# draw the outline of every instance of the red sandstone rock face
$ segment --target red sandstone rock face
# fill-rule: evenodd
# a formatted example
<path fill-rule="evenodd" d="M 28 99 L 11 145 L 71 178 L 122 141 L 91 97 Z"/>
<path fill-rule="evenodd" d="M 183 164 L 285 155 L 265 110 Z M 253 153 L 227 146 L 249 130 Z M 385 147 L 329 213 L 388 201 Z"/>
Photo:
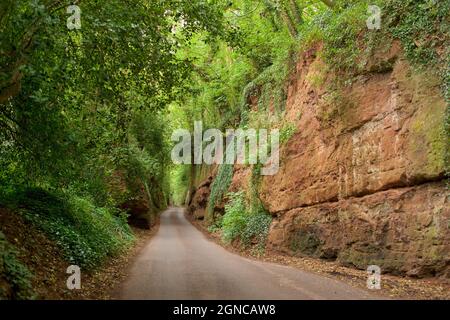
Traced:
<path fill-rule="evenodd" d="M 207 205 L 210 193 L 210 186 L 213 180 L 213 175 L 209 176 L 209 177 L 199 184 L 192 199 L 187 211 L 189 215 L 193 215 L 197 219 L 203 219 L 206 214 Z"/>
<path fill-rule="evenodd" d="M 351 265 L 364 269 L 371 264 L 379 265 L 383 272 L 404 273 L 413 276 L 428 276 L 441 275 L 450 276 L 450 211 L 447 192 L 443 183 L 432 183 L 414 187 L 393 189 L 358 198 L 353 198 L 291 210 L 273 221 L 268 242 L 268 248 L 294 255 L 309 255 L 324 258 L 336 259 L 346 265 Z"/>
<path fill-rule="evenodd" d="M 301 61 L 290 85 L 286 109 L 288 119 L 294 119 L 296 114 L 301 114 L 301 120 L 297 122 L 298 132 L 283 149 L 283 164 L 279 174 L 264 179 L 261 192 L 261 198 L 271 213 L 313 204 L 369 194 L 395 187 L 400 187 L 440 178 L 444 173 L 444 147 L 441 134 L 446 106 L 436 82 L 421 76 L 412 75 L 409 66 L 402 60 L 398 60 L 394 65 L 392 72 L 367 76 L 347 89 L 331 104 L 326 103 L 328 93 L 324 92 L 322 88 L 316 89 L 308 82 L 309 74 L 317 72 L 309 67 L 311 58 L 309 56 L 306 61 Z"/>
<path fill-rule="evenodd" d="M 249 181 L 251 176 L 251 171 L 249 166 L 236 164 L 234 167 L 234 170 L 233 177 L 228 190 L 230 192 L 237 192 L 244 189 L 247 189 L 249 185 Z"/>
<path fill-rule="evenodd" d="M 139 228 L 145 229 L 149 229 L 153 226 L 154 222 L 154 217 L 150 209 L 149 205 L 148 200 L 143 197 L 142 198 L 126 201 L 123 205 L 122 203 L 121 209 L 126 210 L 129 215 L 128 220 L 129 224 Z"/>
<path fill-rule="evenodd" d="M 132 199 L 123 200 L 129 192 L 126 180 L 124 173 L 116 170 L 110 178 L 109 183 L 110 192 L 115 199 L 123 201 L 120 208 L 126 211 L 128 215 L 128 220 L 129 224 L 142 229 L 149 229 L 155 224 L 155 216 L 157 213 L 158 208 L 152 207 L 150 202 L 144 184 L 139 184 L 139 192 L 137 192 L 138 196 Z M 163 199 L 163 195 L 161 195 L 161 199 Z"/>
<path fill-rule="evenodd" d="M 308 50 L 299 62 L 289 82 L 285 119 L 296 124 L 298 131 L 281 149 L 280 171 L 277 175 L 263 177 L 259 196 L 266 207 L 275 217 L 268 239 L 268 248 L 294 255 L 307 255 L 337 260 L 344 264 L 364 269 L 371 264 L 379 265 L 383 271 L 420 277 L 438 275 L 450 277 L 450 218 L 449 193 L 443 182 L 444 168 L 445 139 L 443 132 L 446 105 L 434 76 L 414 73 L 403 57 L 397 42 L 388 53 L 375 54 L 367 66 L 367 73 L 342 92 L 333 92 L 326 89 L 332 80 L 323 70 L 325 66 L 318 57 L 316 49 Z M 250 168 L 235 165 L 235 172 L 229 191 L 236 191 L 248 188 Z"/>
<path fill-rule="evenodd" d="M 189 207 L 189 212 L 197 219 L 202 219 L 205 217 L 207 204 L 210 192 L 210 190 L 209 185 L 201 188 L 197 190 L 194 196 L 191 204 Z"/>

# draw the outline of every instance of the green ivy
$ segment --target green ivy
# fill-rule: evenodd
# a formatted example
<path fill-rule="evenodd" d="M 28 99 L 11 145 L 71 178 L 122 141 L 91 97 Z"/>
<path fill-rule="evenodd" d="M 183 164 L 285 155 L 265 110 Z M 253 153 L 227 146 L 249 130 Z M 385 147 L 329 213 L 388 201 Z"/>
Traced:
<path fill-rule="evenodd" d="M 130 245 L 134 239 L 132 232 L 126 221 L 126 215 L 116 209 L 97 207 L 88 199 L 79 197 L 66 192 L 50 192 L 37 188 L 26 188 L 9 195 L 8 204 L 11 208 L 15 209 L 27 220 L 40 229 L 61 248 L 68 262 L 78 265 L 83 268 L 91 269 L 96 267 L 102 263 L 106 257 L 117 254 Z"/>
<path fill-rule="evenodd" d="M 283 144 L 284 144 L 290 140 L 293 135 L 297 132 L 297 128 L 294 123 L 287 123 L 281 128 L 280 133 L 280 143 Z"/>
<path fill-rule="evenodd" d="M 217 175 L 214 180 L 211 186 L 211 190 L 207 210 L 207 218 L 211 223 L 214 219 L 214 209 L 215 205 L 220 203 L 222 201 L 223 197 L 227 192 L 232 180 L 233 174 L 234 166 L 230 164 L 223 164 L 219 167 Z"/>
<path fill-rule="evenodd" d="M 222 240 L 228 243 L 239 237 L 244 231 L 246 227 L 248 214 L 247 211 L 244 196 L 242 191 L 238 193 L 229 193 L 228 196 L 229 200 L 225 207 L 225 214 L 222 220 Z"/>
<path fill-rule="evenodd" d="M 224 242 L 229 243 L 238 238 L 244 247 L 250 247 L 255 241 L 257 250 L 263 250 L 265 247 L 266 241 L 269 231 L 270 225 L 272 221 L 272 217 L 261 208 L 258 210 L 253 210 L 247 205 L 243 191 L 235 193 L 230 193 L 227 195 L 229 200 L 225 206 L 225 214 L 222 219 L 221 223 L 222 233 L 222 238 Z"/>
<path fill-rule="evenodd" d="M 5 299 L 17 299 L 21 300 L 28 299 L 32 299 L 35 297 L 32 289 L 31 282 L 33 276 L 29 269 L 18 260 L 18 252 L 6 239 L 3 233 L 0 231 L 0 283 L 5 285 L 5 287 L 0 287 L 0 300 Z"/>
<path fill-rule="evenodd" d="M 386 12 L 386 22 L 388 29 L 396 39 L 400 39 L 408 59 L 414 63 L 426 66 L 443 64 L 448 57 L 448 46 L 450 27 L 448 21 L 448 15 L 450 11 L 450 2 L 446 1 L 418 0 L 387 0 L 383 7 L 383 11 Z M 445 50 L 439 55 L 438 50 Z"/>
<path fill-rule="evenodd" d="M 254 214 L 249 214 L 246 218 L 246 224 L 240 236 L 243 244 L 247 246 L 251 245 L 252 241 L 255 240 L 257 244 L 257 249 L 264 249 L 267 237 L 268 237 L 270 227 L 272 220 L 271 216 L 263 212 L 258 212 Z"/>
<path fill-rule="evenodd" d="M 178 165 L 171 170 L 170 177 L 170 186 L 171 190 L 170 193 L 170 197 L 175 205 L 184 205 L 190 182 L 190 177 L 191 165 Z"/>

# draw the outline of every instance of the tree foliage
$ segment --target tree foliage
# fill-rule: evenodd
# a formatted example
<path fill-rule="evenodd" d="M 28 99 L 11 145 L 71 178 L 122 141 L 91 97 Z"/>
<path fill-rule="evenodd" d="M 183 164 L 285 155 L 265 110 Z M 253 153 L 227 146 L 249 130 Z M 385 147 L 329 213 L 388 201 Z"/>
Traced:
<path fill-rule="evenodd" d="M 188 43 L 198 33 L 206 34 L 205 41 L 210 44 L 220 39 L 231 43 L 236 40 L 237 31 L 224 19 L 223 8 L 228 4 L 220 0 L 132 0 L 128 1 L 66 0 L 4 0 L 0 5 L 0 207 L 6 206 L 43 231 L 60 246 L 68 261 L 86 268 L 95 268 L 107 257 L 118 253 L 134 239 L 122 212 L 125 202 L 145 198 L 154 214 L 167 206 L 170 126 L 166 113 L 169 102 L 177 101 L 185 94 L 193 67 L 191 59 L 178 54 L 180 48 Z M 81 8 L 81 29 L 69 30 L 67 26 L 67 7 L 74 4 Z"/>
<path fill-rule="evenodd" d="M 1 32 L 0 39 L 0 124 L 2 164 L 7 168 L 0 177 L 5 183 L 13 181 L 62 188 L 74 186 L 82 190 L 97 189 L 113 171 L 129 164 L 131 170 L 147 183 L 161 187 L 166 157 L 162 146 L 165 142 L 160 113 L 163 108 L 182 94 L 191 69 L 190 59 L 180 59 L 177 53 L 179 47 L 199 32 L 207 32 L 211 42 L 216 37 L 233 38 L 233 30 L 224 23 L 220 1 L 148 1 L 144 0 L 120 1 L 74 1 L 81 7 L 81 30 L 68 30 L 66 8 L 72 1 L 47 0 L 2 1 L 0 19 Z M 104 196 L 96 199 L 104 201 Z"/>

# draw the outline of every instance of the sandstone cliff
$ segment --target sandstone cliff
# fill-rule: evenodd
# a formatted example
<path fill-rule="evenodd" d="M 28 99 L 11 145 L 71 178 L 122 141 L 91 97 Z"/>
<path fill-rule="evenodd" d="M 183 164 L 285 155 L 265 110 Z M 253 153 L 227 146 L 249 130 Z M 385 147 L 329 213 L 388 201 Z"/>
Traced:
<path fill-rule="evenodd" d="M 363 73 L 352 84 L 332 90 L 336 75 L 329 74 L 320 57 L 320 46 L 303 53 L 290 77 L 284 120 L 296 125 L 296 133 L 281 149 L 281 167 L 278 175 L 263 177 L 259 192 L 261 201 L 274 218 L 266 248 L 294 255 L 306 255 L 329 259 L 336 259 L 342 263 L 364 269 L 371 264 L 377 264 L 386 272 L 422 277 L 440 275 L 450 277 L 450 218 L 449 195 L 445 181 L 445 163 L 446 140 L 444 128 L 446 106 L 437 77 L 424 71 L 415 71 L 404 58 L 400 46 L 396 43 L 384 54 L 374 54 Z M 230 190 L 244 189 L 248 187 L 250 169 L 236 166 Z M 193 213 L 203 217 L 202 208 L 206 207 L 209 183 L 203 185 L 193 199 Z"/>

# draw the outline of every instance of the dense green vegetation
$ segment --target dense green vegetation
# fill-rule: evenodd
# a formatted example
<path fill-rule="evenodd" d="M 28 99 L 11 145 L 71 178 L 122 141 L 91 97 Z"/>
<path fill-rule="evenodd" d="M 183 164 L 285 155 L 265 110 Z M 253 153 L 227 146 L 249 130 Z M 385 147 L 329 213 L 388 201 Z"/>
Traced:
<path fill-rule="evenodd" d="M 86 198 L 77 197 L 65 192 L 57 193 L 49 193 L 44 190 L 35 188 L 23 189 L 11 195 L 9 206 L 16 209 L 24 218 L 40 228 L 62 248 L 68 262 L 75 264 L 87 269 L 94 267 L 103 261 L 105 257 L 119 252 L 133 240 L 133 236 L 129 227 L 126 222 L 125 214 L 116 209 L 117 212 L 111 212 L 112 209 L 98 207 Z"/>
<path fill-rule="evenodd" d="M 18 255 L 17 251 L 5 238 L 4 234 L 0 230 L 0 273 L 2 276 L 0 280 L 8 282 L 11 292 L 2 292 L 5 290 L 4 286 L 0 286 L 0 297 L 11 296 L 12 299 L 28 299 L 33 297 L 33 293 L 31 285 L 31 281 L 32 275 L 26 266 L 25 266 L 18 260 L 17 255 Z"/>
<path fill-rule="evenodd" d="M 221 217 L 215 225 L 216 228 L 222 229 L 222 239 L 226 242 L 231 242 L 238 239 L 243 246 L 247 247 L 255 242 L 257 245 L 256 249 L 260 250 L 264 249 L 265 243 L 269 230 L 272 219 L 264 210 L 251 210 L 246 202 L 244 194 L 241 192 L 238 193 L 229 193 L 228 196 L 229 201 L 225 207 L 225 213 L 223 217 Z"/>
<path fill-rule="evenodd" d="M 145 201 L 152 213 L 160 212 L 170 201 L 182 205 L 191 193 L 197 168 L 189 165 L 173 166 L 170 159 L 171 131 L 177 128 L 193 129 L 194 121 L 203 121 L 203 128 L 280 128 L 282 143 L 286 143 L 295 133 L 296 127 L 283 119 L 287 94 L 286 83 L 300 53 L 316 46 L 322 46 L 323 75 L 313 80 L 320 87 L 328 73 L 334 75 L 328 99 L 338 106 L 342 88 L 367 71 L 367 59 L 374 51 L 388 48 L 393 40 L 401 40 L 407 58 L 418 68 L 434 68 L 441 77 L 447 100 L 449 91 L 449 21 L 450 3 L 446 1 L 416 0 L 196 0 L 189 1 L 145 0 L 118 1 L 2 0 L 0 9 L 0 206 L 8 207 L 42 230 L 62 248 L 69 262 L 93 269 L 108 257 L 120 252 L 132 243 L 133 235 L 126 221 L 126 204 L 134 200 Z M 233 173 L 233 165 L 221 165 L 212 186 L 206 217 L 213 227 L 221 229 L 225 241 L 239 240 L 245 247 L 255 242 L 263 249 L 271 218 L 265 211 L 258 197 L 258 167 L 253 168 L 249 193 L 227 194 Z M 2 267 L 13 279 L 28 279 L 27 271 L 16 263 L 13 251 L 2 237 Z M 81 6 L 82 28 L 68 31 L 66 7 L 74 2 Z M 381 30 L 367 30 L 368 5 L 379 5 L 382 13 Z M 224 216 L 214 214 L 214 206 L 228 200 Z M 17 283 L 19 296 L 28 289 L 25 281 Z M 340 116 L 338 110 L 323 115 L 325 119 Z M 377 68 L 390 69 L 389 64 Z"/>

